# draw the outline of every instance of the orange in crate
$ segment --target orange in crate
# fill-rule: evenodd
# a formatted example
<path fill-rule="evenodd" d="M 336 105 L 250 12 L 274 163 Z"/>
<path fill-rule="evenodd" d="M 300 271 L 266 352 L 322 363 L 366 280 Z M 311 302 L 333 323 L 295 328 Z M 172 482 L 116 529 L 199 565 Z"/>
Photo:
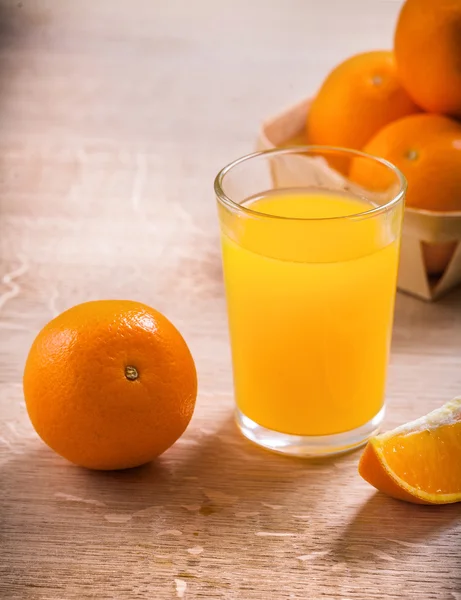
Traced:
<path fill-rule="evenodd" d="M 404 87 L 416 103 L 429 112 L 443 113 L 461 117 L 461 70 L 460 66 L 461 48 L 461 0 L 407 0 L 401 11 L 396 30 L 394 47 L 398 72 Z"/>
<path fill-rule="evenodd" d="M 389 51 L 373 51 L 351 57 L 335 68 L 327 77 L 313 101 L 307 117 L 307 137 L 310 144 L 337 146 L 361 150 L 375 133 L 389 123 L 404 116 L 415 113 L 420 110 L 405 91 L 398 78 L 393 53 Z"/>
<path fill-rule="evenodd" d="M 419 114 L 406 117 L 389 124 L 376 134 L 364 148 L 367 153 L 384 158 L 397 166 L 404 174 L 408 182 L 406 207 L 432 211 L 447 212 L 461 211 L 461 124 L 452 119 L 438 115 Z M 443 272 L 450 261 L 456 248 L 456 242 L 451 241 L 442 243 L 423 244 L 423 254 L 427 271 L 431 275 L 437 275 Z M 375 169 L 366 160 L 356 159 L 351 167 L 351 179 L 360 184 L 377 189 L 385 189 L 388 184 L 383 178 L 383 172 Z"/>
<path fill-rule="evenodd" d="M 437 211 L 461 211 L 461 124 L 451 118 L 429 114 L 419 114 L 406 117 L 389 124 L 378 132 L 363 149 L 366 153 L 384 158 L 399 168 L 406 177 L 408 184 L 406 207 Z M 355 159 L 351 169 L 351 179 L 356 182 L 377 189 L 385 189 L 389 182 L 382 179 L 387 175 L 386 171 L 374 167 L 374 163 L 363 159 Z"/>

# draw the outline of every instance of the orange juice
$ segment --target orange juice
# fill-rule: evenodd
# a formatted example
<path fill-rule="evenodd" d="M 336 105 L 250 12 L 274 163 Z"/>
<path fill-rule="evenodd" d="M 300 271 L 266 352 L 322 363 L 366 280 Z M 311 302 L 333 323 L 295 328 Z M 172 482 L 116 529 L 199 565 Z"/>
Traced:
<path fill-rule="evenodd" d="M 222 232 L 223 260 L 233 361 L 235 394 L 238 409 L 255 423 L 274 431 L 294 435 L 321 436 L 349 431 L 368 423 L 380 411 L 384 402 L 386 371 L 391 334 L 399 249 L 399 240 L 390 214 L 377 217 L 359 213 L 375 208 L 364 200 L 337 192 L 301 190 L 276 190 L 248 200 L 242 205 L 247 209 L 273 216 L 262 219 L 248 211 L 245 215 L 233 216 L 232 236 L 224 226 Z"/>

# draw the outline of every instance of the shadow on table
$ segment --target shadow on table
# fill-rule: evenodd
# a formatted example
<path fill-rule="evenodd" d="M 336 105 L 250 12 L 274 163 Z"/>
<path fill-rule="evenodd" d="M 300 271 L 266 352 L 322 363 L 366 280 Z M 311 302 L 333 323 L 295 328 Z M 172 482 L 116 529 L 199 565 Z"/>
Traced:
<path fill-rule="evenodd" d="M 449 529 L 461 515 L 461 506 L 457 504 L 437 506 L 416 505 L 390 498 L 377 492 L 361 507 L 339 537 L 333 551 L 333 557 L 340 562 L 354 562 L 367 560 L 374 561 L 378 559 L 385 561 L 392 561 L 396 558 L 386 551 L 391 548 L 395 552 L 397 547 L 400 555 L 424 552 L 424 548 L 429 548 L 434 538 L 444 534 L 444 530 Z"/>
<path fill-rule="evenodd" d="M 132 498 L 133 491 L 137 489 L 146 504 L 174 503 L 178 499 L 182 502 L 192 501 L 201 504 L 200 510 L 202 514 L 211 514 L 237 501 L 263 500 L 269 502 L 273 496 L 281 497 L 295 492 L 297 483 L 308 478 L 310 486 L 314 486 L 317 500 L 325 485 L 328 473 L 340 462 L 349 458 L 344 456 L 335 460 L 303 460 L 271 453 L 253 444 L 240 435 L 235 425 L 233 417 L 229 416 L 216 431 L 202 430 L 188 433 L 166 453 L 150 464 L 131 470 L 116 472 L 97 472 L 85 471 L 82 475 L 87 485 L 96 492 L 101 485 L 114 502 Z"/>
<path fill-rule="evenodd" d="M 33 548 L 37 538 L 54 549 L 58 544 L 68 545 L 75 535 L 77 545 L 86 531 L 94 530 L 96 539 L 104 540 L 104 547 L 113 543 L 160 552 L 162 556 L 176 552 L 178 539 L 191 546 L 221 537 L 233 536 L 249 547 L 271 538 L 257 536 L 301 536 L 295 545 L 290 541 L 286 551 L 294 555 L 318 552 L 316 569 L 362 569 L 364 565 L 387 567 L 400 557 L 430 552 L 435 538 L 444 534 L 451 537 L 457 535 L 452 526 L 461 514 L 460 505 L 436 507 L 411 505 L 376 493 L 358 510 L 342 531 L 338 527 L 342 501 L 349 504 L 357 478 L 357 452 L 330 459 L 300 460 L 270 453 L 250 443 L 238 433 L 233 418 L 229 417 L 214 431 L 191 428 L 174 446 L 157 460 L 138 468 L 113 472 L 91 471 L 71 465 L 48 449 L 37 439 L 31 439 L 0 467 L 0 531 L 14 532 L 10 552 L 26 552 L 29 545 Z M 194 566 L 198 559 L 191 556 L 188 561 Z M 297 559 L 298 567 L 306 566 Z"/>
<path fill-rule="evenodd" d="M 50 513 L 58 514 L 64 503 L 69 507 L 73 504 L 92 512 L 99 510 L 120 515 L 120 522 L 132 515 L 152 512 L 156 515 L 156 509 L 165 508 L 171 513 L 185 514 L 188 510 L 203 516 L 211 516 L 226 510 L 254 510 L 255 503 L 282 504 L 290 495 L 292 507 L 299 500 L 300 511 L 307 511 L 328 494 L 328 483 L 332 477 L 342 477 L 342 470 L 337 466 L 357 459 L 348 454 L 335 459 L 300 460 L 270 453 L 252 444 L 238 433 L 232 417 L 228 417 L 216 431 L 199 430 L 187 432 L 170 450 L 153 462 L 137 468 L 121 471 L 90 471 L 70 464 L 56 455 L 37 439 L 31 439 L 20 453 L 16 454 L 0 467 L 0 477 L 6 497 L 27 499 L 30 511 L 47 504 Z M 306 485 L 311 493 L 306 497 Z"/>
<path fill-rule="evenodd" d="M 408 313 L 417 313 L 421 319 L 426 319 L 431 318 L 436 315 L 444 320 L 451 321 L 451 319 L 457 319 L 461 314 L 461 287 L 451 291 L 445 296 L 434 302 L 425 301 L 408 294 L 401 292 L 397 294 L 396 305 L 396 326 L 400 325 L 408 327 Z"/>

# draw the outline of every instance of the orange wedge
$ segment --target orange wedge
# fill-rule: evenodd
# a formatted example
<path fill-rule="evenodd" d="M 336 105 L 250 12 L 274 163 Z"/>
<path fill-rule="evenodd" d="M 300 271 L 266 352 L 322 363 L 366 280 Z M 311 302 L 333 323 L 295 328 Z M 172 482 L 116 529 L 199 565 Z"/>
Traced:
<path fill-rule="evenodd" d="M 461 397 L 458 397 L 423 417 L 370 439 L 360 460 L 359 473 L 368 482 L 382 492 L 395 498 L 418 504 L 447 504 L 461 501 Z"/>

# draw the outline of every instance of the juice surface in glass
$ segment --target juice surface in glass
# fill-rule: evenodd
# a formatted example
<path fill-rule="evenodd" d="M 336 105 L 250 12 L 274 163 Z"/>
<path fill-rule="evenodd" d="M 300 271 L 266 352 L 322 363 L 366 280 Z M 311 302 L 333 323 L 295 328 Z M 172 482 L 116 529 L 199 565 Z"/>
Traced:
<path fill-rule="evenodd" d="M 237 224 L 234 239 L 222 232 L 223 260 L 233 361 L 235 395 L 238 408 L 247 417 L 265 428 L 287 434 L 317 436 L 346 432 L 361 426 L 375 417 L 384 404 L 386 372 L 392 325 L 399 247 L 399 238 L 389 233 L 393 226 L 385 220 L 358 215 L 374 207 L 362 199 L 340 192 L 312 191 L 308 189 L 274 190 L 246 201 L 243 206 L 257 212 L 288 219 L 270 218 L 262 225 L 259 220 L 243 219 Z"/>

